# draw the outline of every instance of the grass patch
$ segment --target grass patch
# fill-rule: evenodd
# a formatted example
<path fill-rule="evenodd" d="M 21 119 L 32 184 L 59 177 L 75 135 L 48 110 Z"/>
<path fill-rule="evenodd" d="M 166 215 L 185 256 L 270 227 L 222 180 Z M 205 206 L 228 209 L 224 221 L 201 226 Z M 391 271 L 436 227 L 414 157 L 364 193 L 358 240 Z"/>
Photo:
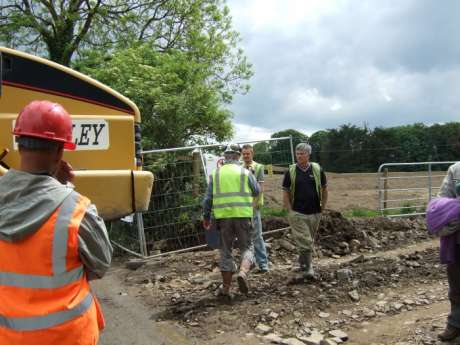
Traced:
<path fill-rule="evenodd" d="M 264 207 L 261 209 L 261 213 L 262 217 L 271 216 L 282 217 L 286 217 L 288 214 L 289 213 L 285 210 L 281 208 L 274 208 Z"/>
<path fill-rule="evenodd" d="M 357 217 L 368 217 L 366 218 L 372 217 L 376 217 L 381 215 L 379 211 L 375 210 L 365 209 L 352 209 L 343 212 L 344 217 L 348 218 Z"/>
<path fill-rule="evenodd" d="M 405 202 L 402 202 L 400 211 L 398 212 L 401 214 L 407 214 L 416 213 L 417 211 L 417 207 L 412 202 L 408 201 L 403 201 Z"/>
<path fill-rule="evenodd" d="M 407 214 L 418 213 L 422 213 L 426 211 L 427 204 L 425 201 L 422 205 L 418 205 L 410 201 L 406 201 L 402 203 L 401 208 L 399 212 L 399 214 Z"/>

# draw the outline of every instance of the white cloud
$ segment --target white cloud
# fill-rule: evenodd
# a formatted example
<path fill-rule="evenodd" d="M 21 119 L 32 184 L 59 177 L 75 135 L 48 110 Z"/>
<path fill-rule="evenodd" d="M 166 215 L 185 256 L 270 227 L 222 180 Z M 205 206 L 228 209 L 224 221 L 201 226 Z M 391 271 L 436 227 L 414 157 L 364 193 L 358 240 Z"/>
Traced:
<path fill-rule="evenodd" d="M 431 123 L 457 121 L 460 104 L 460 47 L 457 43 L 460 24 L 458 17 L 460 10 L 460 0 L 445 0 L 442 7 L 435 1 L 406 0 L 368 1 L 342 0 L 333 1 L 313 0 L 230 0 L 229 5 L 236 29 L 241 32 L 244 48 L 255 70 L 250 93 L 244 96 L 237 96 L 231 108 L 235 115 L 235 122 L 248 128 L 262 128 L 268 135 L 289 128 L 304 128 L 308 134 L 313 130 L 332 128 L 348 123 L 359 125 L 365 123 L 371 126 L 395 126 L 417 122 Z"/>
<path fill-rule="evenodd" d="M 342 107 L 343 106 L 339 103 L 334 103 L 330 108 L 331 111 L 336 111 L 341 109 Z"/>
<path fill-rule="evenodd" d="M 233 17 L 238 27 L 244 26 L 253 32 L 268 31 L 274 31 L 287 35 L 291 35 L 301 30 L 305 23 L 317 21 L 322 16 L 336 10 L 340 2 L 335 0 L 292 0 L 288 1 L 270 0 L 263 0 L 241 1 L 230 1 L 230 6 L 232 10 Z"/>
<path fill-rule="evenodd" d="M 308 113 L 316 111 L 325 112 L 334 112 L 342 109 L 342 105 L 340 100 L 335 97 L 328 97 L 321 95 L 317 88 L 305 89 L 296 88 L 290 91 L 289 92 L 284 102 L 285 106 L 285 111 L 288 113 L 296 113 L 294 114 L 303 113 Z"/>
<path fill-rule="evenodd" d="M 269 139 L 273 132 L 267 128 L 257 127 L 238 123 L 234 123 L 235 131 L 235 135 L 232 141 L 239 142 L 244 142 L 264 140 Z"/>

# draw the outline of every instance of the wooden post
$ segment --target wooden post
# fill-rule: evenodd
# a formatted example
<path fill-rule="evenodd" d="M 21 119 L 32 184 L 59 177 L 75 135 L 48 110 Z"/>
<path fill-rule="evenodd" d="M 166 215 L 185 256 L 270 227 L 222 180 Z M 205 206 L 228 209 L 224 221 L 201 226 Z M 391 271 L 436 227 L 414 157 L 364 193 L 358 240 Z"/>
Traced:
<path fill-rule="evenodd" d="M 268 165 L 265 165 L 266 170 L 267 168 L 267 173 L 269 177 L 273 177 L 273 166 L 270 164 L 266 164 Z"/>
<path fill-rule="evenodd" d="M 200 168 L 202 163 L 201 158 L 200 151 L 196 151 L 192 153 L 192 175 L 193 173 L 192 182 L 192 193 L 194 197 L 196 197 L 200 195 Z"/>

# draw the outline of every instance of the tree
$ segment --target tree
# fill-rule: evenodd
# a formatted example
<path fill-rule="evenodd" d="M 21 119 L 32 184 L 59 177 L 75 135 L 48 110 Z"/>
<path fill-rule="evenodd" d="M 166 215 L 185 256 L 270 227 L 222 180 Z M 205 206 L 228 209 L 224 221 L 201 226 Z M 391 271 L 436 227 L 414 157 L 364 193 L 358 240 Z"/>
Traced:
<path fill-rule="evenodd" d="M 310 138 L 310 142 L 309 142 L 312 147 L 312 153 L 311 160 L 323 164 L 322 161 L 322 150 L 326 148 L 327 145 L 329 132 L 326 130 L 321 130 L 312 134 Z"/>
<path fill-rule="evenodd" d="M 231 46 L 238 36 L 231 28 L 231 19 L 228 9 L 222 0 L 63 0 L 56 1 L 47 0 L 3 0 L 0 6 L 0 41 L 13 48 L 22 48 L 43 55 L 47 52 L 50 59 L 64 65 L 70 65 L 74 54 L 85 48 L 95 48 L 101 51 L 107 51 L 116 46 L 128 46 L 133 43 L 150 41 L 156 51 L 166 51 L 173 48 L 186 49 L 188 36 L 200 25 L 204 32 L 211 38 L 222 43 L 222 39 L 227 40 Z M 239 59 L 238 50 L 230 59 Z"/>
<path fill-rule="evenodd" d="M 165 148 L 182 146 L 193 143 L 203 142 L 210 139 L 219 141 L 230 139 L 232 131 L 231 117 L 229 111 L 221 107 L 221 98 L 212 83 L 208 83 L 207 64 L 191 58 L 189 54 L 179 51 L 171 51 L 167 53 L 160 53 L 153 51 L 147 44 L 142 46 L 119 50 L 111 58 L 97 67 L 85 67 L 84 72 L 111 86 L 131 99 L 139 106 L 142 116 L 143 146 L 149 148 Z"/>
<path fill-rule="evenodd" d="M 271 142 L 270 150 L 274 164 L 282 165 L 291 164 L 292 162 L 292 155 L 290 141 L 285 140 L 283 141 L 277 141 Z M 298 131 L 294 129 L 287 129 L 275 133 L 271 135 L 271 138 L 279 138 L 292 136 L 292 149 L 295 149 L 296 145 L 302 142 L 308 142 L 309 140 L 307 135 Z"/>
<path fill-rule="evenodd" d="M 305 134 L 294 129 L 288 129 L 273 133 L 270 138 L 276 138 L 287 137 L 292 136 L 293 140 L 293 144 L 295 142 L 294 146 L 297 144 L 301 142 L 308 142 L 309 138 L 308 135 Z"/>

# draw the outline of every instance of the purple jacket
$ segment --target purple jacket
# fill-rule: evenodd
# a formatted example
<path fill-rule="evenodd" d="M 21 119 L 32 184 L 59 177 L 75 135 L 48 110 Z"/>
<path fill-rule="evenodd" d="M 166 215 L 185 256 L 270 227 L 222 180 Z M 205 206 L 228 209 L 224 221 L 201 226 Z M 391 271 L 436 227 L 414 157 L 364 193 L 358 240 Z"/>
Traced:
<path fill-rule="evenodd" d="M 453 221 L 460 220 L 460 198 L 455 198 L 437 197 L 439 198 L 432 199 L 427 206 L 426 219 L 428 230 L 431 234 L 438 235 L 442 228 Z M 440 260 L 442 264 L 447 264 L 455 262 L 457 243 L 460 243 L 460 230 L 450 235 L 440 237 Z"/>

